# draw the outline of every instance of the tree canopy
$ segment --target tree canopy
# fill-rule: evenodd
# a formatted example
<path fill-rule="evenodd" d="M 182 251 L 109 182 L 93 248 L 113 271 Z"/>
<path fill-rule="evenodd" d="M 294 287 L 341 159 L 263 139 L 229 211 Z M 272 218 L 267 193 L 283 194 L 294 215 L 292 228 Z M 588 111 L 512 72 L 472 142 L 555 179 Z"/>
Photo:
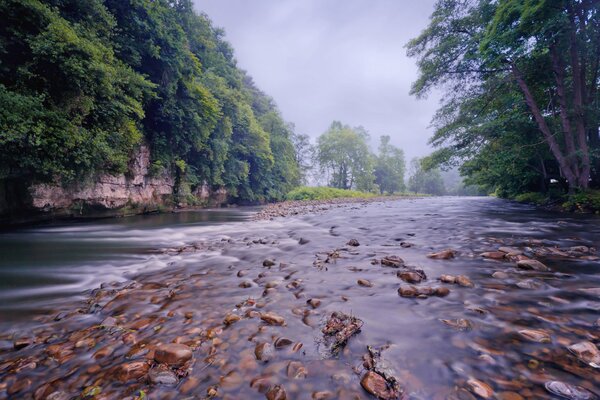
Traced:
<path fill-rule="evenodd" d="M 135 147 L 145 143 L 151 149 L 153 173 L 167 172 L 176 176 L 179 195 L 184 196 L 203 184 L 226 188 L 232 197 L 242 201 L 252 201 L 283 198 L 286 192 L 299 183 L 300 173 L 292 142 L 294 133 L 291 126 L 284 122 L 274 102 L 257 88 L 250 77 L 237 67 L 232 48 L 224 39 L 224 31 L 213 27 L 208 17 L 194 12 L 190 0 L 7 0 L 0 3 L 0 150 L 4 155 L 0 162 L 0 178 L 15 177 L 32 182 L 41 181 L 62 182 L 92 178 L 101 173 L 124 173 Z"/>
<path fill-rule="evenodd" d="M 417 58 L 420 74 L 412 89 L 413 94 L 424 97 L 434 86 L 445 90 L 443 105 L 433 119 L 436 130 L 431 142 L 438 149 L 427 162 L 432 164 L 449 166 L 464 163 L 462 170 L 472 182 L 494 188 L 503 193 L 518 193 L 527 190 L 544 190 L 552 179 L 562 181 L 570 190 L 583 189 L 599 183 L 600 138 L 599 133 L 600 104 L 598 97 L 600 49 L 600 3 L 590 0 L 499 0 L 438 0 L 427 28 L 407 45 L 409 55 Z"/>

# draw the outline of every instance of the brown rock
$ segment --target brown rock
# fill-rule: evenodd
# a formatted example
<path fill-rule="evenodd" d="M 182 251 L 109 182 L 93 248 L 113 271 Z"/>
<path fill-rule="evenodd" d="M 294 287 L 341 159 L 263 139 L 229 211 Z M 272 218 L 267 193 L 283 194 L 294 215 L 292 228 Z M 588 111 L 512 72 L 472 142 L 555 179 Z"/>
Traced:
<path fill-rule="evenodd" d="M 392 267 L 397 268 L 404 266 L 404 261 L 400 257 L 393 255 L 389 256 L 386 256 L 381 259 L 381 264 L 384 266 Z"/>
<path fill-rule="evenodd" d="M 266 395 L 267 400 L 287 400 L 287 396 L 283 386 L 279 385 L 273 385 L 267 390 Z"/>
<path fill-rule="evenodd" d="M 312 299 L 307 300 L 307 304 L 311 306 L 312 308 L 316 308 L 320 306 L 321 304 L 321 300 L 314 298 L 310 298 Z"/>
<path fill-rule="evenodd" d="M 536 260 L 530 259 L 526 260 L 522 260 L 517 262 L 517 267 L 527 270 L 544 271 L 549 271 L 548 267 L 542 263 Z"/>
<path fill-rule="evenodd" d="M 263 266 L 266 267 L 270 267 L 275 265 L 275 261 L 270 259 L 265 259 L 263 262 Z"/>
<path fill-rule="evenodd" d="M 466 287 L 474 287 L 474 285 L 471 280 L 467 277 L 463 275 L 460 275 L 456 277 L 456 283 L 461 286 Z"/>
<path fill-rule="evenodd" d="M 437 259 L 450 259 L 454 258 L 456 253 L 455 251 L 450 249 L 447 249 L 442 251 L 438 252 L 431 253 L 427 255 L 428 258 Z"/>
<path fill-rule="evenodd" d="M 483 382 L 472 378 L 467 381 L 467 385 L 470 391 L 474 393 L 484 399 L 490 399 L 494 396 L 494 392 L 492 388 L 487 384 Z"/>
<path fill-rule="evenodd" d="M 270 325 L 274 325 L 283 326 L 285 325 L 285 321 L 284 318 L 274 313 L 270 312 L 265 312 L 267 313 L 261 313 L 261 319 L 265 322 Z"/>
<path fill-rule="evenodd" d="M 256 345 L 254 353 L 257 360 L 266 362 L 272 359 L 273 355 L 273 347 L 270 343 L 264 342 L 263 342 Z"/>
<path fill-rule="evenodd" d="M 358 279 L 357 281 L 358 285 L 365 287 L 371 287 L 374 285 L 371 282 L 365 279 Z"/>
<path fill-rule="evenodd" d="M 491 252 L 487 252 L 481 253 L 481 257 L 489 259 L 500 260 L 504 259 L 506 255 L 507 254 L 501 251 L 493 251 Z"/>
<path fill-rule="evenodd" d="M 399 398 L 399 394 L 395 391 L 388 388 L 388 384 L 384 377 L 373 371 L 368 371 L 362 378 L 360 383 L 364 390 L 381 400 L 394 400 Z"/>
<path fill-rule="evenodd" d="M 223 323 L 227 326 L 231 325 L 240 320 L 241 320 L 241 317 L 237 315 L 232 313 L 228 313 L 225 317 L 223 321 Z"/>
<path fill-rule="evenodd" d="M 308 373 L 307 369 L 306 368 L 301 362 L 297 361 L 290 361 L 287 367 L 286 373 L 287 373 L 288 378 L 295 379 L 303 379 L 307 377 Z"/>
<path fill-rule="evenodd" d="M 546 331 L 540 330 L 525 329 L 518 331 L 519 335 L 528 340 L 540 343 L 551 343 L 552 341 L 551 337 Z"/>
<path fill-rule="evenodd" d="M 321 391 L 317 392 L 313 392 L 311 398 L 312 396 L 312 400 L 331 400 L 335 398 L 336 396 L 333 392 L 329 391 Z"/>
<path fill-rule="evenodd" d="M 24 338 L 18 338 L 14 340 L 13 345 L 13 346 L 15 350 L 19 350 L 28 346 L 32 344 L 33 342 L 34 341 L 30 338 L 22 337 Z"/>
<path fill-rule="evenodd" d="M 448 275 L 444 274 L 439 277 L 439 280 L 444 283 L 448 283 L 452 284 L 456 283 L 456 277 L 451 275 Z"/>
<path fill-rule="evenodd" d="M 347 245 L 355 247 L 359 246 L 361 244 L 357 241 L 359 240 L 354 239 L 350 239 L 347 244 Z"/>
<path fill-rule="evenodd" d="M 164 344 L 156 347 L 154 353 L 154 358 L 156 362 L 170 365 L 175 366 L 181 366 L 192 358 L 192 352 L 191 348 L 187 346 L 182 344 L 171 343 L 169 344 Z"/>
<path fill-rule="evenodd" d="M 470 320 L 464 319 L 457 319 L 453 320 L 447 319 L 440 319 L 441 323 L 442 322 L 446 325 L 454 329 L 461 331 L 467 331 L 472 330 L 473 326 L 473 325 Z"/>
<path fill-rule="evenodd" d="M 408 283 L 419 283 L 424 279 L 426 279 L 423 275 L 416 271 L 400 271 L 397 273 L 397 277 Z"/>
<path fill-rule="evenodd" d="M 126 382 L 131 380 L 138 379 L 146 375 L 149 369 L 148 363 L 144 361 L 136 361 L 122 364 L 118 367 L 116 375 L 117 379 L 122 382 Z"/>
<path fill-rule="evenodd" d="M 292 340 L 289 339 L 284 337 L 280 337 L 276 339 L 274 345 L 276 349 L 279 349 L 287 347 L 293 344 Z"/>
<path fill-rule="evenodd" d="M 167 370 L 151 369 L 148 374 L 149 381 L 153 384 L 170 386 L 174 386 L 178 384 L 178 379 L 174 372 L 170 370 L 171 369 Z"/>
<path fill-rule="evenodd" d="M 587 341 L 583 341 L 567 347 L 569 351 L 575 355 L 579 360 L 595 368 L 600 368 L 600 352 L 594 343 Z"/>
<path fill-rule="evenodd" d="M 594 400 L 598 397 L 588 390 L 582 387 L 569 384 L 564 382 L 556 381 L 550 381 L 545 383 L 545 387 L 549 392 L 562 398 L 573 400 Z"/>
<path fill-rule="evenodd" d="M 434 293 L 433 294 L 439 297 L 444 297 L 450 294 L 450 290 L 448 288 L 444 287 L 438 287 L 434 289 Z"/>
<path fill-rule="evenodd" d="M 498 279 L 506 279 L 510 276 L 508 274 L 502 271 L 495 271 L 492 275 L 493 278 Z"/>

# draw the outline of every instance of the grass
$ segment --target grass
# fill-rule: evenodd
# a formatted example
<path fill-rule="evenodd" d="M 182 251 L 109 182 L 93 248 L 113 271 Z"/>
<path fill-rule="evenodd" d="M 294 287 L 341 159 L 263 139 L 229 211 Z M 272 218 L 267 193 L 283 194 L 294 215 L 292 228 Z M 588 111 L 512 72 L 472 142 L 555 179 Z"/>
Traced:
<path fill-rule="evenodd" d="M 555 191 L 544 194 L 537 192 L 531 192 L 525 193 L 515 196 L 514 200 L 520 202 L 533 204 L 543 206 L 551 206 L 555 205 L 566 211 L 575 212 L 590 212 L 600 214 L 600 190 L 588 190 L 571 194 L 560 193 Z"/>
<path fill-rule="evenodd" d="M 288 193 L 286 197 L 287 200 L 326 200 L 338 198 L 368 198 L 376 196 L 375 194 L 371 193 L 349 190 L 339 189 L 328 187 L 309 187 L 303 186 L 295 189 Z"/>

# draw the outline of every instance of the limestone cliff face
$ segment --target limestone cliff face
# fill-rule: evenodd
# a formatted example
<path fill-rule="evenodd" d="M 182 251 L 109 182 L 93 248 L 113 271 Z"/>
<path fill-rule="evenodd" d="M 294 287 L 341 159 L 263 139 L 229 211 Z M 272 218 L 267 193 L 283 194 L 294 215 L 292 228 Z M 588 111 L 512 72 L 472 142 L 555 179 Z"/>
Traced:
<path fill-rule="evenodd" d="M 125 174 L 115 176 L 107 174 L 99 176 L 92 184 L 76 184 L 65 187 L 59 185 L 45 184 L 36 184 L 29 187 L 33 208 L 42 211 L 53 211 L 84 207 L 100 210 L 104 209 L 109 210 L 121 209 L 127 206 L 142 211 L 146 208 L 150 210 L 171 201 L 174 187 L 174 178 L 166 174 L 158 177 L 149 177 L 148 172 L 150 161 L 150 155 L 147 147 L 142 146 L 130 162 L 129 171 Z"/>
<path fill-rule="evenodd" d="M 119 175 L 100 174 L 92 183 L 77 183 L 66 186 L 58 184 L 32 184 L 15 195 L 16 191 L 6 189 L 7 185 L 0 189 L 0 222 L 14 222 L 14 220 L 34 220 L 46 217 L 83 217 L 112 216 L 149 212 L 174 206 L 175 178 L 168 174 L 149 176 L 150 154 L 148 147 L 141 146 L 132 159 L 127 173 Z M 223 189 L 211 191 L 208 185 L 201 185 L 194 193 L 199 203 L 214 206 L 225 204 L 227 200 L 227 192 Z"/>

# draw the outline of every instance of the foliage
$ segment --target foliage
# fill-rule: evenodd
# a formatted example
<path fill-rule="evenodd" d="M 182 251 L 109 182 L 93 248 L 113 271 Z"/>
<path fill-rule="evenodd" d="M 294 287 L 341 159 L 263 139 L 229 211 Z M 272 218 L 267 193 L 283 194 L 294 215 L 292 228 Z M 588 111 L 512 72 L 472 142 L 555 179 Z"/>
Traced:
<path fill-rule="evenodd" d="M 563 204 L 563 208 L 573 211 L 589 212 L 600 213 L 600 190 L 590 190 L 588 191 L 583 191 L 576 193 L 570 195 L 567 201 Z"/>
<path fill-rule="evenodd" d="M 379 153 L 375 158 L 375 166 L 374 168 L 375 182 L 378 186 L 381 194 L 386 193 L 391 194 L 397 192 L 401 192 L 405 191 L 404 177 L 405 167 L 404 152 L 400 149 L 390 144 L 390 137 L 386 135 L 380 137 Z"/>
<path fill-rule="evenodd" d="M 559 181 L 571 191 L 587 188 L 590 182 L 599 184 L 600 160 L 597 156 L 600 145 L 599 127 L 600 117 L 600 100 L 598 93 L 600 26 L 597 22 L 600 11 L 600 3 L 587 0 L 499 0 L 439 0 L 428 27 L 407 45 L 409 55 L 417 58 L 420 74 L 412 89 L 413 95 L 424 96 L 434 87 L 444 88 L 445 94 L 442 106 L 434 118 L 435 134 L 431 142 L 438 150 L 426 161 L 432 165 L 453 166 L 464 164 L 460 171 L 471 181 L 507 196 L 529 191 L 546 191 L 552 179 Z"/>
<path fill-rule="evenodd" d="M 410 164 L 410 176 L 408 182 L 408 188 L 411 192 L 424 194 L 439 195 L 445 195 L 445 190 L 444 183 L 439 169 L 424 169 L 422 166 L 422 159 L 414 158 Z"/>
<path fill-rule="evenodd" d="M 305 187 L 299 187 L 291 191 L 287 195 L 287 200 L 325 200 L 337 198 L 366 198 L 373 197 L 375 194 L 351 190 L 340 189 L 329 187 Z"/>
<path fill-rule="evenodd" d="M 334 121 L 326 132 L 317 139 L 316 159 L 321 171 L 327 176 L 330 186 L 341 189 L 356 189 L 360 191 L 369 191 L 374 190 L 373 159 L 367 144 L 368 134 L 362 127 L 352 128 L 338 121 Z"/>
<path fill-rule="evenodd" d="M 175 175 L 178 186 L 176 193 L 188 195 L 201 185 L 226 188 L 235 201 L 259 201 L 284 198 L 285 193 L 300 182 L 301 174 L 293 143 L 294 128 L 284 122 L 274 102 L 257 88 L 248 75 L 237 67 L 232 48 L 223 38 L 224 32 L 213 27 L 207 16 L 194 13 L 191 0 L 7 0 L 0 3 L 3 22 L 0 26 L 0 150 L 4 155 L 0 162 L 0 178 L 8 176 L 30 181 L 67 181 L 103 173 L 124 173 L 137 146 L 144 143 L 151 148 L 152 174 L 166 173 Z"/>
<path fill-rule="evenodd" d="M 529 203 L 539 205 L 541 205 L 547 202 L 547 197 L 545 194 L 538 192 L 527 192 L 517 195 L 514 199 L 518 202 L 525 203 Z"/>

